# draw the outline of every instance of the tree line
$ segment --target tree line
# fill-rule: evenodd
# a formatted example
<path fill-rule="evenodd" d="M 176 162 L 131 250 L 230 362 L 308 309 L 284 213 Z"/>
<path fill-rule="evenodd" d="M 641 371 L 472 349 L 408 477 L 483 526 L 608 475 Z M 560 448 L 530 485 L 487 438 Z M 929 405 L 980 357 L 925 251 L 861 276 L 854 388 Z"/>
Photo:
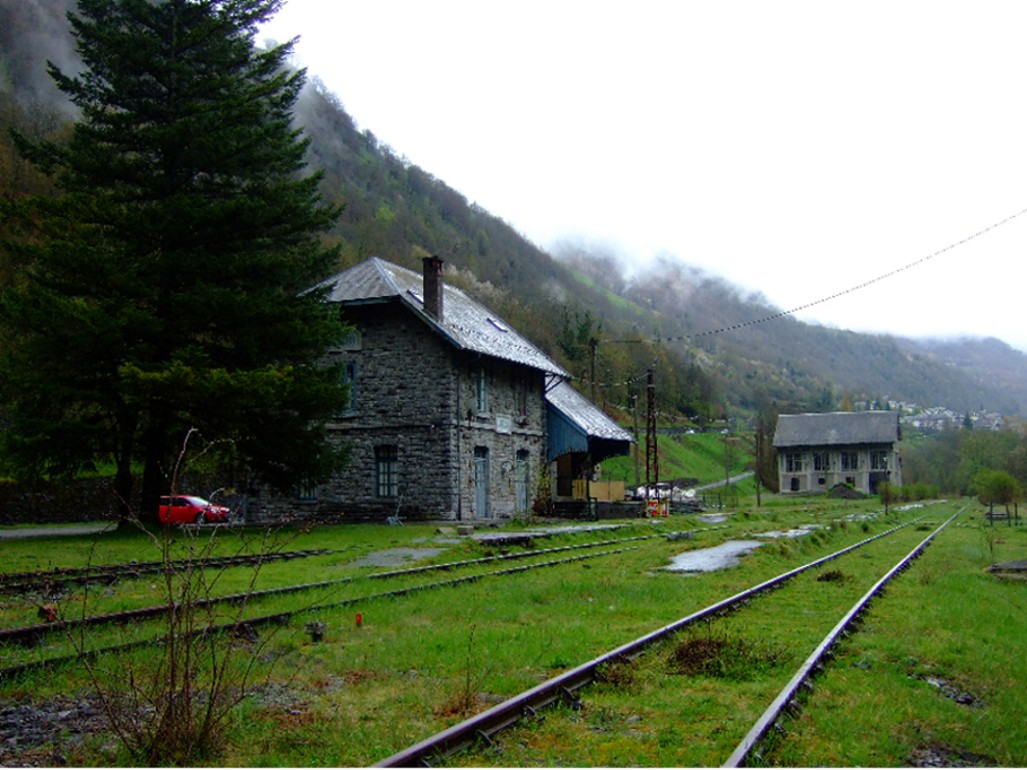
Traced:
<path fill-rule="evenodd" d="M 934 436 L 904 441 L 902 446 L 903 478 L 906 484 L 929 484 L 946 495 L 979 495 L 983 492 L 1014 482 L 1019 489 L 1027 488 L 1027 437 L 1019 430 L 1011 428 L 996 431 L 953 428 Z"/>

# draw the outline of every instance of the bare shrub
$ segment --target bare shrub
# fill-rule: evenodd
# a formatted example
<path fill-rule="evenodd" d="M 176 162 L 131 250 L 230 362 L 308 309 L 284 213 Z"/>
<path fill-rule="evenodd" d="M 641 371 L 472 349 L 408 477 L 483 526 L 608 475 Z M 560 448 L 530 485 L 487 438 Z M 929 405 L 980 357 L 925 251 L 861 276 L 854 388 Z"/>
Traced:
<path fill-rule="evenodd" d="M 161 635 L 148 647 L 118 659 L 83 657 L 84 663 L 111 730 L 131 759 L 148 766 L 210 765 L 223 751 L 232 711 L 248 693 L 255 677 L 255 663 L 272 636 L 260 636 L 244 619 L 262 564 L 259 554 L 268 555 L 284 547 L 285 539 L 271 529 L 263 532 L 255 550 L 258 555 L 240 598 L 228 605 L 215 601 L 217 584 L 227 568 L 204 569 L 204 561 L 217 553 L 219 528 L 173 527 L 168 524 L 155 531 L 135 522 L 159 551 L 162 568 L 156 587 L 164 610 Z M 189 430 L 170 478 L 170 493 L 174 495 L 195 431 Z M 74 641 L 80 653 L 85 651 L 87 640 L 84 633 Z M 175 552 L 184 548 L 191 558 L 178 559 Z M 81 612 L 85 615 L 89 600 L 87 591 Z M 240 540 L 240 552 L 249 544 Z"/>
<path fill-rule="evenodd" d="M 475 658 L 475 636 L 476 626 L 472 624 L 469 629 L 466 656 L 461 684 L 458 689 L 435 709 L 436 714 L 443 716 L 465 716 L 479 711 L 480 689 L 485 680 L 492 674 L 493 667 L 480 668 Z"/>

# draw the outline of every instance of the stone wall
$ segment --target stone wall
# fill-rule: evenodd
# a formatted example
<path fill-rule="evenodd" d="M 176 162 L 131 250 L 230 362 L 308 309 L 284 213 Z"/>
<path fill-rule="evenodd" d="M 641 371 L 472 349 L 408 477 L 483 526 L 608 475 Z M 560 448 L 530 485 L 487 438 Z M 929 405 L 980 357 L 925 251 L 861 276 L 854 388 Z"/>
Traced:
<path fill-rule="evenodd" d="M 517 510 L 517 491 L 518 453 L 524 453 L 528 464 L 528 511 L 536 495 L 541 468 L 545 460 L 546 413 L 543 393 L 544 377 L 542 373 L 528 368 L 499 361 L 492 361 L 487 370 L 489 397 L 486 411 L 478 411 L 476 399 L 478 361 L 468 359 L 460 368 L 460 403 L 469 405 L 455 429 L 459 443 L 459 463 L 457 485 L 460 491 L 460 510 L 464 519 L 507 519 L 524 512 Z M 484 450 L 487 457 L 488 475 L 488 511 L 479 510 L 475 484 L 476 464 L 475 450 Z M 521 415 L 522 388 L 526 391 L 525 414 Z"/>
<path fill-rule="evenodd" d="M 453 516 L 456 506 L 450 481 L 454 471 L 454 448 L 448 428 L 454 417 L 454 378 L 447 349 L 437 334 L 424 322 L 395 303 L 351 310 L 347 318 L 359 330 L 345 350 L 334 352 L 331 357 L 349 367 L 355 389 L 354 408 L 330 425 L 330 436 L 349 450 L 349 462 L 330 482 L 318 487 L 316 509 L 344 506 L 355 515 L 372 516 L 393 515 L 399 507 L 402 516 L 425 518 Z M 376 448 L 394 447 L 398 460 L 398 497 L 380 497 L 377 491 Z"/>
<path fill-rule="evenodd" d="M 0 479 L 0 525 L 65 523 L 110 520 L 120 515 L 112 477 L 48 482 L 24 483 Z M 179 492 L 207 497 L 215 490 L 229 488 L 223 481 L 200 475 L 187 475 L 179 485 Z M 245 506 L 245 494 L 218 494 L 216 502 L 236 509 Z M 141 479 L 137 478 L 134 484 L 135 495 L 132 502 L 133 510 L 138 510 Z"/>
<path fill-rule="evenodd" d="M 349 450 L 349 463 L 308 500 L 267 498 L 251 499 L 251 508 L 261 520 L 298 515 L 328 516 L 354 520 L 382 520 L 397 513 L 405 519 L 511 518 L 517 511 L 517 457 L 527 458 L 528 507 L 533 499 L 544 457 L 546 419 L 543 372 L 520 365 L 460 351 L 425 322 L 397 303 L 348 308 L 346 319 L 358 329 L 343 348 L 329 356 L 345 366 L 356 387 L 353 408 L 330 425 L 331 437 Z M 376 486 L 376 448 L 395 447 L 398 470 L 398 496 L 382 496 Z M 488 512 L 477 510 L 475 488 L 475 449 L 488 454 Z M 485 381 L 487 404 L 479 403 L 479 378 Z"/>
<path fill-rule="evenodd" d="M 112 481 L 108 479 L 87 479 L 60 483 L 27 484 L 5 480 L 0 481 L 0 525 L 31 524 L 42 524 L 96 521 L 113 518 L 117 508 L 112 492 Z"/>

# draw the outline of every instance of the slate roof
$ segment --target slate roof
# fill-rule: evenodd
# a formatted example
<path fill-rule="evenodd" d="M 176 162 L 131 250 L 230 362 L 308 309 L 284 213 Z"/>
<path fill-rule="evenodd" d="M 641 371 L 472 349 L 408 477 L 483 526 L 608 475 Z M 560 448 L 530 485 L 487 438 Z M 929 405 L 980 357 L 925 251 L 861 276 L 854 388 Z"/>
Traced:
<path fill-rule="evenodd" d="M 586 432 L 589 437 L 620 441 L 634 442 L 633 435 L 622 428 L 595 405 L 579 393 L 567 381 L 561 381 L 546 392 L 547 401 Z"/>
<path fill-rule="evenodd" d="M 872 411 L 868 412 L 843 412 L 785 415 L 779 415 L 774 438 L 774 447 L 779 448 L 806 446 L 835 446 L 846 445 L 891 444 L 901 439 L 898 413 L 887 411 Z"/>
<path fill-rule="evenodd" d="M 443 282 L 443 318 L 441 323 L 424 311 L 423 303 L 423 275 L 378 258 L 372 257 L 319 284 L 315 289 L 327 289 L 326 300 L 343 304 L 368 304 L 398 300 L 458 348 L 521 364 L 562 377 L 570 377 L 566 371 L 497 316 L 461 290 Z"/>

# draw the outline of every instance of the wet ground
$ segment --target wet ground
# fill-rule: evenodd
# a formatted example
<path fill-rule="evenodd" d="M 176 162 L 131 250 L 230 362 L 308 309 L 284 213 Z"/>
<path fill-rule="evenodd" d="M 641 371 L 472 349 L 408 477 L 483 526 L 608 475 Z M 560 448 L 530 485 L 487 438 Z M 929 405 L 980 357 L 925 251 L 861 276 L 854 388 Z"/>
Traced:
<path fill-rule="evenodd" d="M 731 540 L 714 547 L 688 551 L 672 558 L 672 564 L 664 569 L 679 572 L 710 572 L 738 565 L 741 557 L 748 554 L 765 543 L 766 539 L 795 538 L 810 534 L 816 525 L 787 530 L 753 533 L 751 537 L 759 537 L 765 540 Z"/>
<path fill-rule="evenodd" d="M 701 514 L 694 516 L 698 521 L 709 524 L 722 523 L 728 521 L 728 514 Z"/>
<path fill-rule="evenodd" d="M 814 529 L 818 529 L 818 525 L 810 525 L 784 531 L 775 531 L 755 533 L 758 537 L 774 539 L 791 538 L 795 538 L 807 535 Z"/>
<path fill-rule="evenodd" d="M 374 552 L 352 562 L 347 566 L 354 567 L 401 567 L 420 560 L 436 556 L 444 552 L 446 548 L 428 547 L 415 548 L 409 547 L 407 548 L 392 548 Z"/>
<path fill-rule="evenodd" d="M 740 557 L 749 554 L 764 543 L 756 540 L 731 540 L 717 546 L 689 551 L 672 558 L 672 564 L 665 568 L 670 571 L 689 572 L 711 572 L 740 564 Z"/>
<path fill-rule="evenodd" d="M 0 527 L 0 539 L 13 539 L 35 537 L 43 537 L 97 534 L 116 528 L 117 524 L 112 522 L 98 522 L 67 525 L 60 525 L 33 527 Z"/>

